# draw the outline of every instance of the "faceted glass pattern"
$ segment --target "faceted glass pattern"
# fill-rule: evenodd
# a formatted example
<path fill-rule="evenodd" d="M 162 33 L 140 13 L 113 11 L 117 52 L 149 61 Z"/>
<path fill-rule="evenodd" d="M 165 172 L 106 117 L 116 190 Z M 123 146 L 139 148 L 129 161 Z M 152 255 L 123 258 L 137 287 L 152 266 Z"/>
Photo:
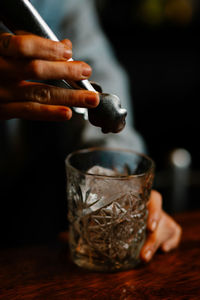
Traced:
<path fill-rule="evenodd" d="M 154 172 L 154 166 L 151 158 L 130 152 L 137 158 L 137 165 L 134 169 L 136 174 L 127 174 L 127 170 L 132 170 L 132 167 L 128 165 L 129 158 L 125 164 L 122 158 L 124 173 L 119 173 L 118 169 L 122 170 L 122 165 L 119 164 L 122 150 L 117 150 L 118 161 L 118 165 L 112 165 L 108 169 L 108 162 L 105 163 L 107 150 L 111 155 L 116 150 L 94 149 L 88 149 L 85 156 L 84 167 L 81 169 L 82 156 L 79 162 L 79 151 L 68 157 L 66 164 L 67 166 L 67 195 L 68 201 L 69 239 L 70 248 L 73 261 L 78 265 L 87 269 L 103 271 L 113 271 L 131 268 L 138 264 L 140 250 L 144 242 L 145 237 L 147 214 L 146 204 L 148 200 L 152 184 Z M 140 172 L 136 171 L 139 163 L 140 164 Z M 144 162 L 148 159 L 148 165 Z M 74 161 L 73 155 L 77 156 Z M 87 159 L 89 168 L 87 170 Z"/>

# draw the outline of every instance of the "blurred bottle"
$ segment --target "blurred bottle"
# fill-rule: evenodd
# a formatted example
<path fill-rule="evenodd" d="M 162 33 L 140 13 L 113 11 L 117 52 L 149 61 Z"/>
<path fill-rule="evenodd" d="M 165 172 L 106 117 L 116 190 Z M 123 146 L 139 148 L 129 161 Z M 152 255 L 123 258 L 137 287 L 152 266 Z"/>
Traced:
<path fill-rule="evenodd" d="M 182 25 L 190 23 L 192 19 L 193 15 L 193 9 L 194 1 L 192 0 L 168 0 L 166 1 L 165 10 L 165 15 L 168 20 L 169 21 Z"/>
<path fill-rule="evenodd" d="M 138 7 L 138 11 L 139 19 L 144 23 L 151 25 L 159 25 L 167 21 L 168 22 L 181 25 L 185 25 L 189 24 L 192 20 L 194 12 L 196 5 L 196 0 L 144 0 L 142 1 L 141 1 Z"/>
<path fill-rule="evenodd" d="M 143 0 L 140 4 L 138 9 L 138 13 L 140 20 L 144 23 L 151 25 L 156 25 L 160 24 L 163 20 L 163 1 L 161 0 Z"/>
<path fill-rule="evenodd" d="M 189 198 L 188 191 L 190 183 L 190 173 L 191 161 L 192 161 L 190 153 L 185 149 L 179 148 L 180 149 L 176 149 L 171 153 L 170 157 L 170 161 L 172 170 L 172 179 L 171 177 L 172 183 L 172 210 L 175 212 L 184 211 L 187 209 Z"/>

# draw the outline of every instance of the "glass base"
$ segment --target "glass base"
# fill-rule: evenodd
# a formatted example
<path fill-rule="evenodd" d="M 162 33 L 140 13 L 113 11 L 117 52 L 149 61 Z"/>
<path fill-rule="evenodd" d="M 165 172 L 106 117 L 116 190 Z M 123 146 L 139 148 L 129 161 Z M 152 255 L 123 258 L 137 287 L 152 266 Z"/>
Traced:
<path fill-rule="evenodd" d="M 136 267 L 141 261 L 140 256 L 140 252 L 145 240 L 145 236 L 142 241 L 138 246 L 137 251 L 135 248 L 134 256 L 126 257 L 128 258 L 122 261 L 117 260 L 115 261 L 111 261 L 108 259 L 99 259 L 94 257 L 81 254 L 76 252 L 72 253 L 72 259 L 75 264 L 80 267 L 89 270 L 93 271 L 106 272 L 114 272 L 132 269 Z"/>
<path fill-rule="evenodd" d="M 85 257 L 83 260 L 83 257 L 75 257 L 77 258 L 73 259 L 74 263 L 78 266 L 85 269 L 93 271 L 104 272 L 118 272 L 120 271 L 132 269 L 136 267 L 141 261 L 139 258 L 134 260 L 131 260 L 122 264 L 111 264 L 106 262 L 104 263 L 99 263 L 99 261 L 90 261 L 85 259 Z"/>

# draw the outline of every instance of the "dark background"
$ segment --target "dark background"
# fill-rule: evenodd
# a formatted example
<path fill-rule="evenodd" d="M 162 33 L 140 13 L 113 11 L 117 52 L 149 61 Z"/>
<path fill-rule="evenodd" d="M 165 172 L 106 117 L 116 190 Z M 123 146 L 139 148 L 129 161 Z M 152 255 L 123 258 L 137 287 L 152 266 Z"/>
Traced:
<path fill-rule="evenodd" d="M 199 11 L 198 2 L 194 0 L 142 0 L 138 1 L 100 0 L 97 3 L 101 23 L 112 44 L 117 57 L 126 70 L 130 77 L 132 97 L 134 106 L 135 127 L 143 136 L 148 146 L 148 154 L 154 159 L 156 166 L 156 173 L 154 187 L 162 193 L 165 210 L 170 213 L 176 213 L 182 211 L 200 209 L 200 177 L 199 134 L 200 125 L 199 110 L 198 102 L 199 98 L 198 88 L 199 80 L 199 63 L 197 45 L 199 34 Z M 10 147 L 1 148 L 0 167 L 0 186 L 1 194 L 0 225 L 1 245 L 8 245 L 19 244 L 41 240 L 42 241 L 57 237 L 57 233 L 65 229 L 67 207 L 65 187 L 65 174 L 63 159 L 59 152 L 64 147 L 60 143 L 61 139 L 58 133 L 69 138 L 70 132 L 63 132 L 63 124 L 53 124 L 27 121 L 23 127 L 23 134 L 25 143 L 22 148 Z M 179 168 L 174 166 L 171 161 L 171 152 L 178 148 L 184 148 L 191 157 L 191 165 L 187 168 Z M 9 165 L 4 165 L 4 157 L 8 157 Z M 25 153 L 30 153 L 26 159 Z M 79 140 L 77 131 L 77 141 Z M 4 135 L 0 138 L 4 140 Z"/>
<path fill-rule="evenodd" d="M 118 58 L 130 76 L 134 109 L 135 127 L 143 136 L 148 146 L 148 153 L 154 160 L 156 164 L 156 172 L 155 187 L 161 191 L 166 199 L 177 189 L 182 189 L 177 196 L 180 198 L 187 193 L 187 205 L 182 203 L 179 207 L 173 207 L 173 203 L 163 203 L 168 211 L 178 211 L 199 208 L 200 165 L 199 146 L 198 138 L 200 126 L 199 115 L 199 95 L 198 91 L 199 79 L 199 63 L 197 45 L 199 34 L 199 5 L 198 1 L 176 0 L 170 1 L 154 0 L 132 1 L 109 0 L 97 2 L 102 25 L 113 46 Z M 174 150 L 179 148 L 183 148 L 188 151 L 191 156 L 191 164 L 184 181 L 174 179 L 174 169 L 170 160 L 170 156 Z M 180 169 L 178 173 L 184 173 Z"/>

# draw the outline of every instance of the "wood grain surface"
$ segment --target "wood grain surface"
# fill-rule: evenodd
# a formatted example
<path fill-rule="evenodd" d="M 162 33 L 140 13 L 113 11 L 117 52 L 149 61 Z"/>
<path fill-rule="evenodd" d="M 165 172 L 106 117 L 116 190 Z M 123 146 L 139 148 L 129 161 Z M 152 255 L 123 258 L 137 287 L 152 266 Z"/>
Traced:
<path fill-rule="evenodd" d="M 99 273 L 86 271 L 75 266 L 71 261 L 69 257 L 69 253 L 66 246 L 57 242 L 47 245 L 34 245 L 21 248 L 12 248 L 0 250 L 0 299 L 7 300 L 22 300 L 39 299 L 43 300 L 86 299 L 114 299 L 118 300 L 125 299 L 200 299 L 200 211 L 195 212 L 189 212 L 175 216 L 175 219 L 183 226 L 183 237 L 179 248 L 167 254 L 157 253 L 150 263 L 141 265 L 135 269 L 116 273 Z"/>

